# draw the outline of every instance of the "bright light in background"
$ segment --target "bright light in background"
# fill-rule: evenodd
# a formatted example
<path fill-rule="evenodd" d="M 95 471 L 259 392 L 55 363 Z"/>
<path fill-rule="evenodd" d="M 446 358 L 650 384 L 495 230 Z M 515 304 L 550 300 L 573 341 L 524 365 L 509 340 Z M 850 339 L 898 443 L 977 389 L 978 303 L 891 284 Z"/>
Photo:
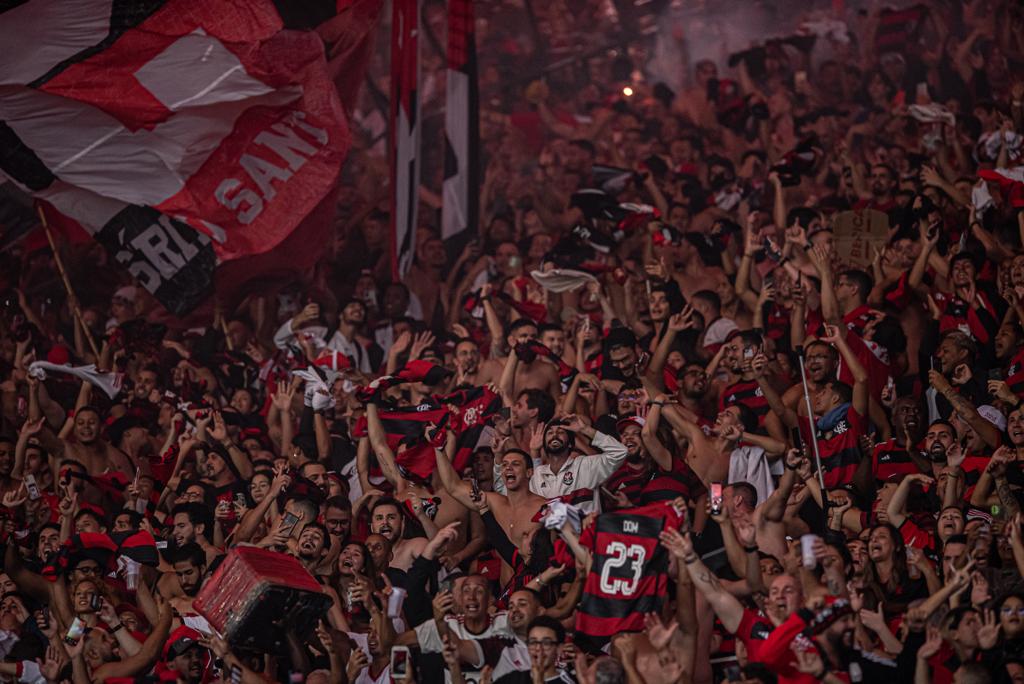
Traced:
<path fill-rule="evenodd" d="M 633 90 L 631 87 L 627 86 L 622 89 L 623 96 L 630 97 L 633 95 Z"/>

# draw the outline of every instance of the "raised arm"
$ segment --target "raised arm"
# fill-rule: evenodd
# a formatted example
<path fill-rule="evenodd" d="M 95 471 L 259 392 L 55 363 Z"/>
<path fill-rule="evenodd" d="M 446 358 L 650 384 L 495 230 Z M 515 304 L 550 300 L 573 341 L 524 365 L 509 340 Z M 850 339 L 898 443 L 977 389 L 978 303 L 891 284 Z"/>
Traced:
<path fill-rule="evenodd" d="M 667 529 L 660 534 L 660 541 L 678 560 L 681 572 L 687 572 L 695 587 L 707 600 L 727 631 L 735 635 L 743 617 L 743 607 L 737 599 L 723 588 L 718 578 L 700 559 L 694 549 L 688 533 L 684 535 L 673 529 Z"/>
<path fill-rule="evenodd" d="M 376 456 L 382 472 L 388 481 L 397 489 L 401 489 L 402 479 L 397 467 L 394 453 L 387 443 L 386 434 L 381 421 L 376 403 L 371 401 L 366 407 L 367 427 L 370 446 Z"/>
<path fill-rule="evenodd" d="M 149 669 L 158 659 L 165 642 L 170 631 L 172 612 L 170 605 L 161 599 L 158 604 L 158 620 L 153 630 L 149 635 L 138 652 L 120 661 L 109 662 L 102 665 L 93 672 L 92 680 L 101 682 L 111 678 L 132 677 Z"/>
<path fill-rule="evenodd" d="M 784 404 L 781 397 L 768 380 L 766 375 L 768 363 L 768 357 L 762 353 L 760 353 L 751 360 L 751 369 L 772 413 L 774 413 L 787 428 L 794 428 L 798 426 L 798 417 L 796 412 Z"/>
<path fill-rule="evenodd" d="M 818 273 L 821 283 L 821 305 L 822 315 L 825 321 L 832 324 L 841 324 L 841 314 L 834 287 L 833 274 L 829 256 L 822 246 L 817 245 L 808 250 L 808 257 Z"/>
<path fill-rule="evenodd" d="M 826 324 L 822 340 L 836 347 L 842 359 L 853 377 L 854 382 L 852 396 L 852 405 L 855 411 L 863 417 L 867 417 L 869 388 L 868 383 L 869 377 L 866 370 L 852 351 L 846 341 L 845 336 L 846 331 L 845 326 Z"/>
<path fill-rule="evenodd" d="M 454 452 L 455 444 L 455 437 L 451 432 L 447 431 L 446 443 L 444 448 L 435 448 L 437 473 L 445 490 L 454 498 L 466 508 L 470 510 L 477 510 L 477 503 L 473 500 L 471 487 L 458 476 L 451 463 L 449 452 Z"/>
<path fill-rule="evenodd" d="M 934 479 L 927 475 L 920 473 L 913 473 L 904 477 L 900 482 L 896 490 L 891 497 L 886 510 L 890 523 L 898 528 L 907 520 L 906 505 L 911 489 L 914 483 L 920 483 L 926 485 L 934 483 Z"/>
<path fill-rule="evenodd" d="M 1001 441 L 1000 431 L 995 425 L 982 417 L 975 406 L 967 398 L 960 394 L 956 390 L 939 370 L 933 369 L 928 372 L 929 384 L 948 401 L 961 418 L 973 428 L 988 446 L 995 448 L 999 446 Z"/>
<path fill-rule="evenodd" d="M 641 432 L 641 438 L 644 445 L 657 465 L 664 471 L 670 471 L 672 467 L 672 454 L 663 444 L 657 434 L 660 423 L 662 409 L 668 401 L 668 396 L 660 393 L 650 405 L 646 420 Z"/>

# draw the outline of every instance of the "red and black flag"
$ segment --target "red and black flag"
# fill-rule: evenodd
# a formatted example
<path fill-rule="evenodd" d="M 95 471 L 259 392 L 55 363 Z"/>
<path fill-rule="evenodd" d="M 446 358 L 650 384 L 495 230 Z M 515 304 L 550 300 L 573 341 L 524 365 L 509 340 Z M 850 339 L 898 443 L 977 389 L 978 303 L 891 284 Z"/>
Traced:
<path fill-rule="evenodd" d="M 414 360 L 408 362 L 402 369 L 393 375 L 387 376 L 382 376 L 369 385 L 357 389 L 356 394 L 359 401 L 368 402 L 382 395 L 387 389 L 402 384 L 416 382 L 421 382 L 429 386 L 437 385 L 451 376 L 452 372 L 443 367 L 424 360 Z"/>
<path fill-rule="evenodd" d="M 667 593 L 668 554 L 658 541 L 660 532 L 669 528 L 677 528 L 682 520 L 681 515 L 669 503 L 659 503 L 602 514 L 591 526 L 584 529 L 580 537 L 580 543 L 591 550 L 594 560 L 591 570 L 585 581 L 584 592 L 577 616 L 576 632 L 586 638 L 586 648 L 600 649 L 618 632 L 643 630 L 645 613 L 659 613 Z"/>
<path fill-rule="evenodd" d="M 418 0 L 392 0 L 390 163 L 392 192 L 392 217 L 391 252 L 393 277 L 400 280 L 411 266 L 415 251 L 420 171 L 420 139 L 421 135 L 419 91 L 420 69 L 418 54 L 418 38 L 420 17 Z"/>
<path fill-rule="evenodd" d="M 484 429 L 492 417 L 499 413 L 503 406 L 502 398 L 487 387 L 472 387 L 458 390 L 442 398 L 442 403 L 448 406 L 452 415 L 451 426 L 457 435 L 456 450 L 453 460 L 453 466 L 458 473 L 469 465 L 472 454 L 480 440 Z"/>
<path fill-rule="evenodd" d="M 182 0 L 66 0 L 56 13 L 48 0 L 0 3 L 0 39 L 5 57 L 0 74 L 0 172 L 41 202 L 55 226 L 75 224 L 105 247 L 109 255 L 174 314 L 183 315 L 198 305 L 212 291 L 215 267 L 219 284 L 234 263 L 254 259 L 238 277 L 253 277 L 258 267 L 295 266 L 318 256 L 308 233 L 297 248 L 293 239 L 315 222 L 324 231 L 330 223 L 336 181 L 352 138 L 325 56 L 323 39 L 312 31 L 289 30 L 271 0 L 223 0 L 210 4 Z M 287 247 L 287 260 L 278 253 Z"/>
<path fill-rule="evenodd" d="M 898 10 L 886 8 L 881 11 L 875 35 L 875 48 L 880 52 L 903 52 L 918 40 L 921 29 L 928 14 L 928 9 L 924 4 L 920 4 Z"/>
<path fill-rule="evenodd" d="M 386 437 L 387 444 L 395 455 L 396 463 L 405 476 L 412 476 L 421 480 L 429 480 L 435 465 L 434 448 L 424 440 L 424 430 L 428 423 L 439 424 L 448 413 L 447 408 L 435 403 L 425 403 L 415 407 L 406 406 L 387 409 L 381 407 L 378 412 Z M 352 430 L 352 436 L 357 439 L 368 436 L 366 416 L 361 416 Z"/>
<path fill-rule="evenodd" d="M 159 554 L 154 537 L 147 531 L 141 530 L 137 532 L 115 532 L 110 535 L 111 539 L 117 544 L 119 554 L 125 556 L 138 563 L 152 567 L 156 567 L 159 563 Z"/>
<path fill-rule="evenodd" d="M 474 26 L 473 0 L 448 0 L 448 64 L 446 78 L 445 149 L 442 217 L 442 239 L 448 239 L 468 229 L 477 230 L 479 194 L 479 98 Z"/>
<path fill-rule="evenodd" d="M 421 480 L 429 480 L 435 465 L 434 446 L 428 443 L 424 435 L 427 424 L 445 425 L 456 434 L 456 452 L 452 463 L 457 471 L 466 467 L 488 421 L 502 409 L 501 397 L 484 386 L 457 390 L 450 395 L 435 397 L 434 401 L 414 407 L 380 407 L 378 412 L 389 448 L 396 454 L 396 463 L 406 476 L 413 476 Z M 354 439 L 367 436 L 367 420 L 364 416 L 359 418 L 352 432 Z"/>

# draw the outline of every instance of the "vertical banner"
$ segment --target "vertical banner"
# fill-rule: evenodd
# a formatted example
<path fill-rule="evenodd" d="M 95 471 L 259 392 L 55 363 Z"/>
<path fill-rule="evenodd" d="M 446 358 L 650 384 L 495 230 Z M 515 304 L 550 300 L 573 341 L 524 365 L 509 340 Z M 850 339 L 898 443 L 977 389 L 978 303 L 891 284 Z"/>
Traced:
<path fill-rule="evenodd" d="M 412 263 L 415 247 L 420 169 L 420 120 L 419 88 L 420 68 L 418 54 L 419 13 L 418 0 L 393 0 L 392 7 L 390 158 L 392 195 L 392 276 L 400 280 L 407 272 Z"/>
<path fill-rule="evenodd" d="M 478 230 L 479 179 L 479 99 L 474 27 L 473 0 L 448 0 L 448 45 L 447 52 L 445 146 L 442 221 L 442 238 L 447 239 L 467 229 Z"/>

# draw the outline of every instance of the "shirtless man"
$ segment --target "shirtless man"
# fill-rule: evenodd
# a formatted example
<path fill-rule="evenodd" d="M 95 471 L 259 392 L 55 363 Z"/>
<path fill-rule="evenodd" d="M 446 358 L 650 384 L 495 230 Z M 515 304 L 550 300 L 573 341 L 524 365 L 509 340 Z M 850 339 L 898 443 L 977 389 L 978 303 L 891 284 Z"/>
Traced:
<path fill-rule="evenodd" d="M 500 379 L 499 387 L 509 396 L 513 396 L 525 389 L 540 389 L 550 394 L 557 402 L 562 396 L 559 374 L 553 364 L 538 356 L 529 362 L 523 362 L 516 356 L 515 345 L 536 341 L 538 336 L 538 327 L 532 320 L 521 318 L 511 323 L 506 338 L 507 345 L 513 350 L 503 359 L 493 358 L 484 365 L 490 367 L 486 372 L 491 373 L 498 372 Z M 486 308 L 493 310 L 488 301 Z"/>
<path fill-rule="evenodd" d="M 400 501 L 409 501 L 412 509 L 431 539 L 438 530 L 455 521 L 462 523 L 456 528 L 456 536 L 446 548 L 444 562 L 449 568 L 454 567 L 482 550 L 484 542 L 484 530 L 482 521 L 475 510 L 467 510 L 444 489 L 437 473 L 433 475 L 430 487 L 420 482 L 404 477 L 397 466 L 395 455 L 388 445 L 375 403 L 369 403 L 366 412 L 369 440 L 385 478 L 393 485 L 396 499 Z M 425 512 L 425 504 L 436 505 L 436 512 L 432 517 Z M 434 426 L 427 424 L 425 432 L 427 436 L 433 433 Z M 399 550 L 396 546 L 395 557 L 399 559 Z M 412 557 L 408 557 L 408 564 L 412 563 Z"/>
<path fill-rule="evenodd" d="M 446 490 L 466 508 L 476 510 L 479 497 L 483 497 L 499 524 L 508 531 L 509 539 L 523 552 L 529 552 L 529 543 L 532 533 L 541 526 L 532 520 L 538 511 L 545 503 L 545 499 L 531 492 L 529 485 L 533 471 L 531 458 L 525 453 L 517 449 L 505 451 L 500 461 L 506 494 L 483 491 L 475 492 L 470 484 L 459 478 L 450 461 L 455 448 L 454 435 L 449 432 L 445 449 L 435 449 L 437 461 L 437 471 Z M 503 575 L 507 573 L 503 564 Z"/>
<path fill-rule="evenodd" d="M 477 386 L 481 386 L 491 383 L 495 383 L 500 379 L 501 367 L 497 365 L 487 363 L 481 364 L 481 355 L 476 343 L 469 339 L 463 339 L 456 344 L 455 351 L 455 360 L 456 372 L 454 382 L 456 386 L 467 384 Z"/>
<path fill-rule="evenodd" d="M 812 341 L 805 346 L 805 365 L 808 387 L 812 398 L 825 388 L 828 381 L 835 380 L 839 361 L 838 353 L 829 345 L 820 341 Z M 798 382 L 788 389 L 782 396 L 783 404 L 796 412 L 800 403 L 804 400 L 803 387 L 802 383 Z"/>
<path fill-rule="evenodd" d="M 410 539 L 403 538 L 405 520 L 402 511 L 402 504 L 393 498 L 387 497 L 381 497 L 374 502 L 370 512 L 371 533 L 382 536 L 388 540 L 393 551 L 393 557 L 390 566 L 407 572 L 416 558 L 421 554 L 428 541 L 426 537 L 418 537 Z"/>
<path fill-rule="evenodd" d="M 134 476 L 135 466 L 126 455 L 100 437 L 102 419 L 98 410 L 87 403 L 91 394 L 92 385 L 83 383 L 76 406 L 74 417 L 67 419 L 56 438 L 45 424 L 40 436 L 43 445 L 51 455 L 51 469 L 57 473 L 56 465 L 62 457 L 72 459 L 82 463 L 89 474 L 98 474 L 115 470 Z M 37 421 L 44 415 L 39 400 L 39 381 L 29 377 L 29 421 Z M 88 500 L 93 503 L 99 503 L 98 493 L 87 489 L 86 494 Z"/>

